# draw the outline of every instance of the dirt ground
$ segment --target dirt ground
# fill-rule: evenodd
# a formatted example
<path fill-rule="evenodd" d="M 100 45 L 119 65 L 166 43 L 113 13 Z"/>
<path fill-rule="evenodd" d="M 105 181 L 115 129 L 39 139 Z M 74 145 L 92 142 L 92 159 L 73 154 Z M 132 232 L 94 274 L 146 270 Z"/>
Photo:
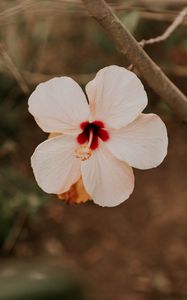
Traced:
<path fill-rule="evenodd" d="M 18 241 L 14 250 L 15 255 L 32 257 L 50 255 L 72 269 L 81 280 L 86 288 L 87 298 L 95 300 L 106 300 L 179 299 L 187 299 L 187 171 L 187 127 L 173 119 L 166 121 L 169 134 L 169 151 L 166 159 L 158 168 L 146 171 L 135 171 L 136 183 L 135 191 L 127 201 L 115 208 L 102 208 L 90 202 L 82 205 L 67 205 L 59 200 L 53 199 L 48 207 L 31 225 L 32 238 L 26 243 L 22 241 Z"/>

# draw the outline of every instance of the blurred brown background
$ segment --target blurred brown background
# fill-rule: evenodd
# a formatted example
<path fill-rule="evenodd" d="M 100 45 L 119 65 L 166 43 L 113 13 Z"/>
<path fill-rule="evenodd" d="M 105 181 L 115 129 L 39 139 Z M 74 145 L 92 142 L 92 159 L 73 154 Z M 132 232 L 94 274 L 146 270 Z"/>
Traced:
<path fill-rule="evenodd" d="M 0 300 L 45 299 L 138 300 L 187 299 L 187 129 L 186 125 L 179 121 L 157 95 L 144 82 L 149 98 L 149 105 L 145 112 L 154 112 L 160 115 L 167 125 L 169 136 L 169 153 L 163 164 L 155 169 L 144 171 L 135 170 L 136 180 L 135 191 L 127 201 L 115 208 L 102 208 L 90 202 L 79 205 L 67 205 L 62 201 L 40 191 L 34 179 L 30 165 L 30 157 L 37 145 L 47 137 L 36 124 L 27 109 L 28 96 L 40 81 L 44 81 L 57 75 L 72 76 L 83 87 L 101 67 L 112 64 L 117 64 L 127 67 L 128 63 L 96 22 L 89 17 L 81 2 L 74 0 L 33 1 L 0 0 L 0 7 L 0 162 Z M 174 19 L 187 2 L 182 0 L 125 0 L 110 2 L 119 17 L 138 40 L 154 37 L 162 33 Z M 182 24 L 165 42 L 145 47 L 150 55 L 183 92 L 187 94 L 187 17 Z"/>

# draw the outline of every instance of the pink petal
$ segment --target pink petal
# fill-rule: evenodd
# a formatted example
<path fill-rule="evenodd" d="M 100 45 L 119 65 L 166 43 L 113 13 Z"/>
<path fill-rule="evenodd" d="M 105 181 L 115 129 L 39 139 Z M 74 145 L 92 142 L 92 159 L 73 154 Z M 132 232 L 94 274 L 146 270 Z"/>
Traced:
<path fill-rule="evenodd" d="M 110 151 L 119 159 L 125 161 L 130 165 L 136 168 L 143 169 L 147 169 L 155 167 L 159 165 L 163 160 L 167 153 L 168 139 L 167 134 L 167 130 L 164 123 L 162 121 L 157 115 L 153 114 L 141 114 L 137 119 L 126 127 L 116 130 L 110 131 L 110 140 L 106 144 Z"/>
<path fill-rule="evenodd" d="M 79 127 L 80 123 L 87 120 L 89 115 L 89 109 L 87 101 L 85 96 L 81 88 L 75 81 L 68 77 L 61 77 L 57 78 L 54 78 L 46 82 L 39 84 L 35 90 L 31 95 L 29 99 L 29 110 L 36 120 L 39 126 L 46 132 L 50 132 L 77 133 L 81 131 Z"/>
<path fill-rule="evenodd" d="M 116 66 L 110 66 L 102 69 L 97 73 L 95 78 L 87 84 L 86 89 L 88 96 L 93 120 L 100 120 L 105 123 L 106 127 L 115 128 L 119 128 L 128 124 L 131 122 L 140 114 L 147 104 L 147 96 L 143 86 L 141 82 L 135 74 L 122 67 Z"/>
<path fill-rule="evenodd" d="M 91 157 L 87 160 L 81 163 L 81 169 L 83 181 L 85 187 L 87 191 L 92 197 L 94 202 L 102 206 L 106 206 L 111 207 L 118 205 L 124 201 L 129 197 L 132 192 L 134 188 L 134 177 L 133 173 L 132 168 L 125 163 L 120 161 L 113 156 L 107 149 L 102 141 L 100 141 L 100 144 L 97 150 L 94 151 Z"/>
<path fill-rule="evenodd" d="M 77 145 L 75 139 L 71 136 L 64 135 L 52 138 L 42 143 L 36 148 L 34 153 L 31 158 L 31 163 L 37 183 L 45 192 L 59 194 L 64 192 L 68 190 L 72 184 L 78 180 L 80 176 L 80 161 L 75 158 L 74 154 L 75 148 Z"/>

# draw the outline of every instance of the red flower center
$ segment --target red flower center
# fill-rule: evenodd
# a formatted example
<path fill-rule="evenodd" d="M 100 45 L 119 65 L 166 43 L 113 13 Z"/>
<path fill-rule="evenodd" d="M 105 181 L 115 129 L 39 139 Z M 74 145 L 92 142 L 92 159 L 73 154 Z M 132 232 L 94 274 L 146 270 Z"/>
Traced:
<path fill-rule="evenodd" d="M 103 122 L 99 121 L 95 121 L 91 123 L 90 124 L 87 120 L 86 122 L 82 122 L 80 125 L 80 128 L 84 131 L 77 136 L 77 140 L 80 145 L 81 143 L 81 145 L 89 142 L 90 144 L 90 149 L 94 150 L 98 147 L 99 143 L 99 137 L 102 141 L 106 142 L 109 138 L 109 134 L 106 130 Z"/>

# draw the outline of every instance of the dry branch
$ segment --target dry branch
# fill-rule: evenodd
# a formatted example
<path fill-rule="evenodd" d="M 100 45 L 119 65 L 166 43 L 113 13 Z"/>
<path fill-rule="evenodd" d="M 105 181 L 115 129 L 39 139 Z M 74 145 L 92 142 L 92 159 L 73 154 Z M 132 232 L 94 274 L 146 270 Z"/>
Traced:
<path fill-rule="evenodd" d="M 28 219 L 28 214 L 25 212 L 22 211 L 18 213 L 18 215 L 15 220 L 13 225 L 10 230 L 6 238 L 2 247 L 2 250 L 3 254 L 10 254 L 14 248 L 19 238 L 22 233 Z"/>
<path fill-rule="evenodd" d="M 15 65 L 12 60 L 8 53 L 5 49 L 5 48 L 1 43 L 0 45 L 0 57 L 3 61 L 6 67 L 16 80 L 22 91 L 26 94 L 28 94 L 30 90 L 26 82 L 21 73 L 20 73 Z"/>
<path fill-rule="evenodd" d="M 185 7 L 176 17 L 167 29 L 160 35 L 154 38 L 151 38 L 146 40 L 144 39 L 139 42 L 139 45 L 144 48 L 147 45 L 158 43 L 164 41 L 168 38 L 170 37 L 170 36 L 184 20 L 187 14 L 187 7 Z M 132 63 L 128 68 L 129 70 L 133 70 L 134 66 Z"/>
<path fill-rule="evenodd" d="M 174 112 L 178 117 L 187 122 L 187 98 L 169 79 L 155 63 L 151 59 L 138 43 L 128 30 L 120 21 L 108 5 L 104 0 L 82 0 L 90 14 L 96 19 L 107 32 L 116 45 L 132 64 L 136 66 L 137 69 L 147 82 L 153 89 L 168 105 Z"/>
<path fill-rule="evenodd" d="M 170 37 L 170 36 L 177 28 L 183 21 L 187 14 L 187 7 L 185 7 L 178 15 L 174 20 L 172 24 L 166 29 L 162 35 L 157 36 L 157 37 L 146 40 L 143 39 L 139 44 L 143 47 L 146 45 L 161 42 L 165 40 Z"/>
<path fill-rule="evenodd" d="M 26 0 L 19 3 L 0 12 L 0 25 L 6 24 L 11 22 L 15 22 L 14 17 L 23 12 L 26 11 L 28 16 L 28 14 L 33 15 L 33 14 L 37 17 L 41 17 L 41 15 L 47 17 L 51 16 L 60 15 L 65 12 L 66 8 L 68 8 L 68 13 L 73 12 L 77 12 L 73 14 L 74 18 L 87 17 L 86 10 L 81 1 L 82 0 L 54 0 L 46 4 L 48 5 L 42 5 L 44 4 L 43 0 Z M 178 0 L 136 0 L 126 0 L 125 3 L 111 3 L 111 7 L 117 12 L 128 12 L 134 9 L 138 11 L 140 18 L 151 19 L 157 21 L 167 21 L 172 22 L 178 14 L 178 11 L 175 9 L 170 10 L 162 8 L 158 10 L 158 6 L 165 4 L 165 6 L 183 7 L 186 3 L 186 0 L 180 0 L 180 4 Z M 183 26 L 187 26 L 187 18 L 185 18 L 183 22 Z M 148 7 L 148 12 L 146 7 L 146 6 Z"/>

